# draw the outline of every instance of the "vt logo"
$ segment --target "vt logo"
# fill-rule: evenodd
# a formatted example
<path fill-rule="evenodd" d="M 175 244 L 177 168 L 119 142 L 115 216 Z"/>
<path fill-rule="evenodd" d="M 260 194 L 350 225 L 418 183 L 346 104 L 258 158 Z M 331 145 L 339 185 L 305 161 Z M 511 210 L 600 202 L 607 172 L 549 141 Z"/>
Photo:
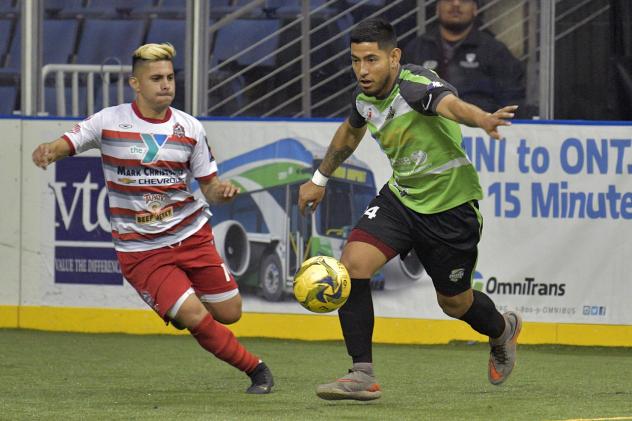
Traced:
<path fill-rule="evenodd" d="M 141 137 L 144 143 L 148 149 L 146 153 L 141 162 L 144 164 L 148 164 L 154 162 L 160 149 L 164 144 L 168 136 L 163 134 L 149 134 L 141 133 Z"/>

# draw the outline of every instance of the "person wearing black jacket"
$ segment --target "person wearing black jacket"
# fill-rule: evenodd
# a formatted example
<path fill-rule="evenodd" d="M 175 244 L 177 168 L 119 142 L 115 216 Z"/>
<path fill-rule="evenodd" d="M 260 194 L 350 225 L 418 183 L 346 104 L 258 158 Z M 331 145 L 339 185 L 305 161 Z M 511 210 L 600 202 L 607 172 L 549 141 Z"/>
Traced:
<path fill-rule="evenodd" d="M 524 64 L 513 55 L 506 46 L 487 32 L 478 30 L 475 24 L 475 19 L 478 13 L 479 0 L 437 0 L 437 8 L 438 28 L 413 39 L 403 48 L 403 62 L 418 64 L 434 71 L 443 79 L 448 81 L 458 89 L 460 99 L 474 104 L 486 111 L 493 112 L 508 103 L 520 105 L 517 113 L 518 117 L 526 117 L 525 96 L 526 84 Z"/>

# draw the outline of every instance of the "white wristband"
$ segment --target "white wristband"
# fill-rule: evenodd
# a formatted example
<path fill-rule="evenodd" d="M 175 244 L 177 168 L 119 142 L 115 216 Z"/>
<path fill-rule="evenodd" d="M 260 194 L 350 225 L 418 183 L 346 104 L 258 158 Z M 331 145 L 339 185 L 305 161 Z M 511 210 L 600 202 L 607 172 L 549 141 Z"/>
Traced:
<path fill-rule="evenodd" d="M 311 178 L 312 183 L 313 183 L 321 187 L 325 187 L 329 179 L 329 177 L 325 176 L 317 169 L 314 173 L 312 179 Z"/>

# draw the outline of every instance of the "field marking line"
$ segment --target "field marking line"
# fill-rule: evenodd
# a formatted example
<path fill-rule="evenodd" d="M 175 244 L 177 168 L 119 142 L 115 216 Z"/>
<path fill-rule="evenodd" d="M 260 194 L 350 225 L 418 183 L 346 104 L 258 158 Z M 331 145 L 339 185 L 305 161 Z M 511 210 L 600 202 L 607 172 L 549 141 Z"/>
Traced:
<path fill-rule="evenodd" d="M 578 418 L 559 420 L 554 420 L 557 421 L 621 421 L 628 420 L 628 421 L 632 420 L 632 416 L 625 416 L 621 417 L 617 417 L 597 418 Z"/>

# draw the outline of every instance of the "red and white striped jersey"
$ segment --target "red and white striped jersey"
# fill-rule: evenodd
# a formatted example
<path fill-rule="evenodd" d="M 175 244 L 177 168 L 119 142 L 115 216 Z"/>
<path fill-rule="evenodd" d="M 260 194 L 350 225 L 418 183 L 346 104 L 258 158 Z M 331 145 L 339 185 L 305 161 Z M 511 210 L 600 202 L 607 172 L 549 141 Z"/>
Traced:
<path fill-rule="evenodd" d="M 205 132 L 200 121 L 185 113 L 170 107 L 163 120 L 149 119 L 142 116 L 135 103 L 106 108 L 77 124 L 63 136 L 71 148 L 71 155 L 96 148 L 101 150 L 103 169 L 108 191 L 113 242 L 116 250 L 126 252 L 151 250 L 178 243 L 196 232 L 207 222 L 211 214 L 205 201 L 194 197 L 189 185 L 193 178 L 206 183 L 216 175 L 217 165 L 207 144 Z"/>

